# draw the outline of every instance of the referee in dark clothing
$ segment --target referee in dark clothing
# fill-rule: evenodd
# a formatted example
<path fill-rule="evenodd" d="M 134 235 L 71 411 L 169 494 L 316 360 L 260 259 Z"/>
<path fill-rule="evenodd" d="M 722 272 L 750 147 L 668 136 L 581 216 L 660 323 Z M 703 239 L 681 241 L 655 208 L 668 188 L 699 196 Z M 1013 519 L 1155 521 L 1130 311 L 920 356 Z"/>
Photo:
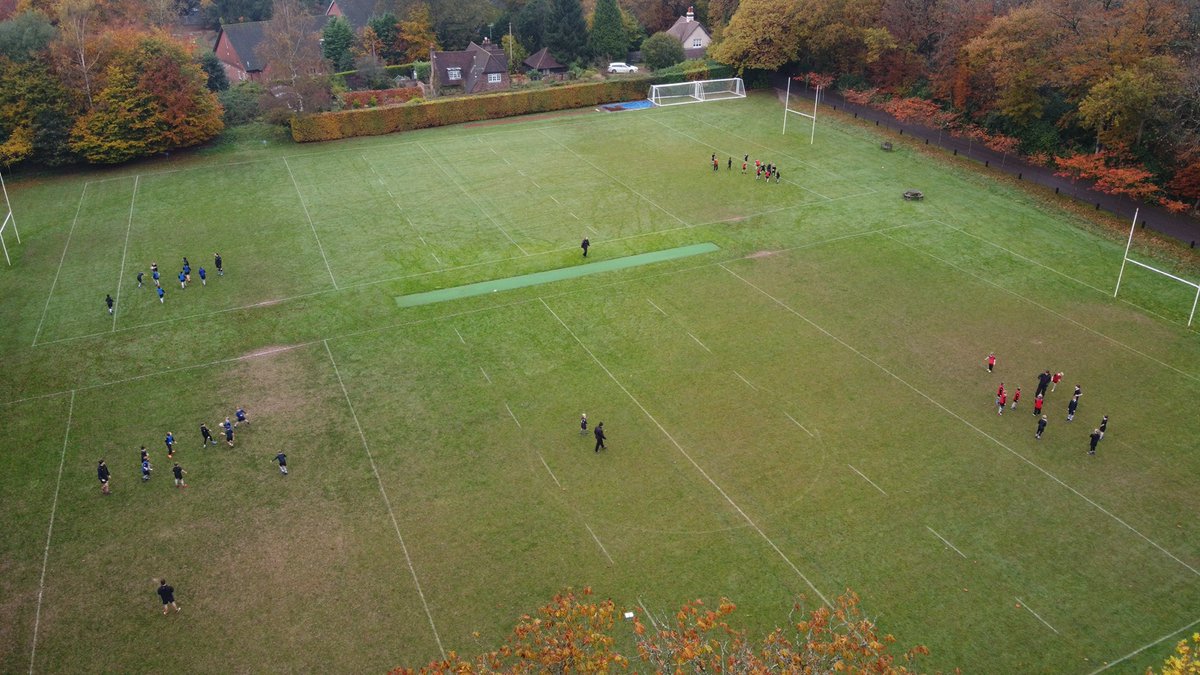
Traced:
<path fill-rule="evenodd" d="M 594 436 L 596 440 L 594 451 L 597 453 L 602 449 L 606 449 L 605 443 L 606 437 L 603 428 L 603 422 L 599 422 L 594 430 Z"/>
<path fill-rule="evenodd" d="M 1047 388 L 1051 380 L 1051 375 L 1048 370 L 1038 376 L 1038 386 L 1034 396 L 1035 398 L 1039 395 L 1043 395 L 1047 392 Z"/>

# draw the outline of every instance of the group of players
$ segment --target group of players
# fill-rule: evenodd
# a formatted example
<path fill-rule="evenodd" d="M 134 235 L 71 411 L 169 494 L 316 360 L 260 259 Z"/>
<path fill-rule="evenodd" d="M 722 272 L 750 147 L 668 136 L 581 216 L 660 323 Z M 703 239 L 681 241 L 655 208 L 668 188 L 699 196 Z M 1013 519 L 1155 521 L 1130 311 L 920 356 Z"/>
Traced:
<path fill-rule="evenodd" d="M 1035 438 L 1040 440 L 1048 424 L 1048 415 L 1042 413 L 1045 394 L 1054 392 L 1065 375 L 1062 371 L 1053 374 L 1048 369 L 1038 375 L 1038 384 L 1033 405 L 1033 415 L 1038 418 Z M 1099 442 L 1105 436 L 1109 417 L 1104 415 L 1099 426 L 1091 432 L 1088 454 L 1094 456 Z M 1081 386 L 1076 384 L 1067 408 L 1066 422 L 1070 422 L 1074 419 L 1082 392 Z M 997 389 L 995 399 L 998 415 L 1003 415 L 1008 401 L 1008 394 L 1002 381 Z M 985 357 L 985 366 L 989 373 L 993 372 L 997 360 L 994 352 Z M 1015 410 L 1021 397 L 1021 390 L 1018 386 L 1012 396 L 1010 410 Z"/>

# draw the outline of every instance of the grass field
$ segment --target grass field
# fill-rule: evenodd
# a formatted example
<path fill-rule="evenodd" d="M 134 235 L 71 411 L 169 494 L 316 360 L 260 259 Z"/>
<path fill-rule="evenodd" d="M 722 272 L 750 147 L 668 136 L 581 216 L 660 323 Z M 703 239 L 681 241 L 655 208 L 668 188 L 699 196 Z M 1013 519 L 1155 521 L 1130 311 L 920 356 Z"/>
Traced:
<path fill-rule="evenodd" d="M 1199 341 L 1184 325 L 1192 298 L 1187 288 L 1130 268 L 1119 301 L 1110 296 L 1124 240 L 1005 183 L 903 146 L 883 154 L 873 130 L 827 119 L 810 146 L 807 134 L 779 135 L 780 104 L 764 93 L 739 101 L 440 129 L 307 147 L 271 142 L 101 172 L 10 183 L 22 240 L 12 267 L 1 270 L 0 486 L 7 524 L 0 535 L 0 672 L 368 672 L 498 644 L 516 619 L 568 584 L 662 615 L 695 597 L 736 601 L 742 625 L 758 632 L 783 623 L 801 595 L 811 607 L 852 587 L 884 631 L 933 649 L 922 668 L 988 673 L 1141 672 L 1200 623 Z M 402 308 L 398 297 L 711 241 L 717 252 L 450 301 Z M 200 421 L 213 426 L 240 404 L 252 416 L 233 448 L 196 449 Z M 1042 369 L 1066 371 L 1065 391 L 1049 394 L 1046 438 L 1033 439 L 1032 392 Z M 782 166 L 784 182 L 766 185 L 724 165 L 746 153 Z M 174 430 L 190 487 L 174 490 L 161 438 Z M 182 256 L 209 269 L 209 285 L 181 290 L 173 280 Z M 176 587 L 183 613 L 161 617 L 152 580 L 163 575 Z M 598 455 L 576 425 L 581 412 L 606 425 L 610 449 Z M 992 397 L 999 381 L 1024 390 L 1020 408 L 997 417 Z M 165 304 L 134 280 L 154 260 L 164 272 Z M 1105 413 L 1112 419 L 1097 456 L 1086 456 L 1088 434 Z M 94 474 L 100 456 L 114 469 L 113 495 L 101 497 Z M 140 444 L 150 447 L 156 475 L 142 485 L 136 462 Z M 1070 387 L 1084 389 L 1077 420 L 1064 421 Z M 281 477 L 271 459 L 285 449 L 292 474 Z M 899 199 L 907 187 L 925 191 L 921 203 Z M 1000 357 L 995 374 L 982 368 L 989 350 Z M 212 253 L 221 252 L 227 274 L 214 275 Z"/>

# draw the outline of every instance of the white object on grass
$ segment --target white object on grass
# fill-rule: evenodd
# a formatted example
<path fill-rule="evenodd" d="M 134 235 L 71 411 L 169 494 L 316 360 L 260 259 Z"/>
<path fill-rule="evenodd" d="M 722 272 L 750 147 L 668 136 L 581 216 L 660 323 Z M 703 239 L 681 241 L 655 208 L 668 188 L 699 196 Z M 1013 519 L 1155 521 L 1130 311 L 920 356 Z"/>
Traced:
<path fill-rule="evenodd" d="M 665 84 L 651 85 L 649 100 L 656 106 L 662 106 L 746 97 L 743 78 L 727 78 L 725 79 L 704 80 Z"/>

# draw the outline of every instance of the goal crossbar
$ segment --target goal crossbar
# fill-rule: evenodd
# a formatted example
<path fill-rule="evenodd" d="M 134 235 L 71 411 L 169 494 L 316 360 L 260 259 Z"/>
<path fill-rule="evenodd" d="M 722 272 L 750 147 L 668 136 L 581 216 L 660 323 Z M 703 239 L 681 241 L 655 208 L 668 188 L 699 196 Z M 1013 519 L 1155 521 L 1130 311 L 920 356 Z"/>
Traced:
<path fill-rule="evenodd" d="M 791 79 L 789 77 L 785 97 L 784 116 L 782 133 L 786 135 L 788 114 L 790 113 L 812 120 L 812 126 L 810 136 L 810 145 L 815 142 L 815 133 L 817 118 L 817 108 L 821 94 L 822 87 L 818 86 L 815 89 L 812 114 L 796 110 L 790 109 L 790 91 Z"/>
<path fill-rule="evenodd" d="M 1126 249 L 1114 291 L 1113 298 L 1117 297 L 1126 264 L 1130 263 L 1142 268 L 1156 273 L 1196 289 L 1196 293 L 1186 325 L 1190 327 L 1193 323 L 1197 308 L 1200 303 L 1200 283 L 1193 282 L 1129 257 L 1129 253 L 1137 221 L 1139 211 L 1135 210 Z"/>
<path fill-rule="evenodd" d="M 725 78 L 721 79 L 691 81 L 667 84 L 659 84 L 651 85 L 649 99 L 654 106 L 675 105 L 746 97 L 743 78 Z"/>

